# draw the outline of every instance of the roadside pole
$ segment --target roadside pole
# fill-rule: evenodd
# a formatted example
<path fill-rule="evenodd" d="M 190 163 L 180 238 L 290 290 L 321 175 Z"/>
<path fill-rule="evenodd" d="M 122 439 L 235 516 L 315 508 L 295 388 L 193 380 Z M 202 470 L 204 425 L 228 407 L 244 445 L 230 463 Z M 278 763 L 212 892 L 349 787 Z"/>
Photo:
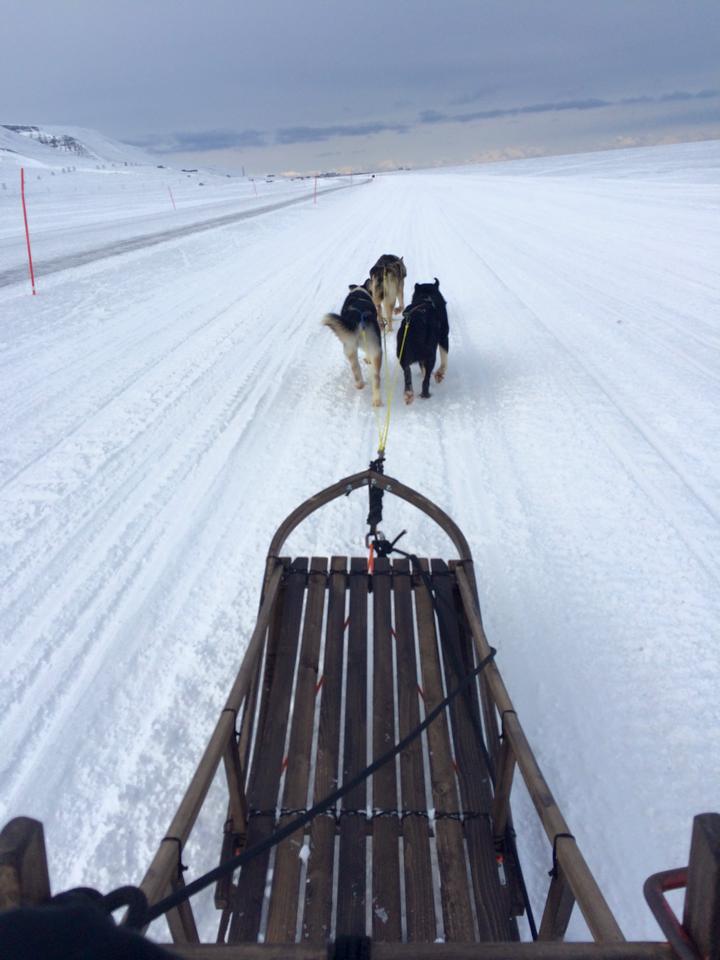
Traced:
<path fill-rule="evenodd" d="M 25 197 L 25 181 L 24 168 L 21 166 L 21 193 L 27 248 L 30 275 L 32 287 L 32 294 L 36 296 L 35 278 L 31 250 L 30 238 Z"/>

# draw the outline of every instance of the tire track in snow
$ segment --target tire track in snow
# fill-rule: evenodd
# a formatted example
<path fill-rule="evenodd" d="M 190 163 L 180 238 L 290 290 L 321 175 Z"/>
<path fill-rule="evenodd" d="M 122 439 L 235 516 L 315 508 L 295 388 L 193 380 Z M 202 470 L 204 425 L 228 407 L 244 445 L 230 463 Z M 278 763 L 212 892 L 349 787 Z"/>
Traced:
<path fill-rule="evenodd" d="M 614 291 L 623 289 L 621 281 L 615 279 L 612 285 L 594 279 L 602 272 L 606 278 L 613 275 L 614 262 L 603 247 L 591 247 L 574 251 L 576 269 L 570 279 L 560 269 L 563 264 L 562 253 L 556 253 L 552 243 L 545 243 L 540 250 L 546 275 L 553 275 L 553 296 L 564 290 L 574 294 L 581 290 L 589 291 L 588 303 L 602 302 L 604 311 L 622 322 L 631 318 L 636 321 L 635 332 L 641 322 L 645 328 L 651 317 L 654 321 L 652 338 L 645 329 L 642 334 L 653 344 L 658 344 L 673 357 L 681 357 L 683 361 L 707 378 L 717 382 L 720 378 L 715 369 L 684 349 L 662 337 L 664 327 L 669 327 L 684 341 L 691 340 L 703 351 L 717 351 L 720 347 L 720 338 L 712 334 L 712 330 L 701 310 L 690 312 L 686 304 L 682 324 L 676 320 L 670 307 L 654 293 L 651 304 L 644 298 L 641 306 L 635 301 L 624 298 Z M 526 262 L 526 272 L 537 271 L 539 264 L 537 238 L 532 257 L 522 245 L 517 244 L 518 225 L 538 231 L 538 223 L 513 217 L 512 227 L 507 224 L 493 224 L 495 235 L 501 235 L 507 249 L 513 248 L 513 259 Z M 711 290 L 720 304 L 720 288 L 704 284 L 705 289 Z M 631 279 L 636 282 L 640 267 L 647 269 L 647 263 L 641 263 L 635 269 Z M 664 283 L 667 271 L 658 271 L 648 279 L 662 278 Z M 701 328 L 705 335 L 688 325 L 689 321 Z M 686 287 L 689 281 L 681 277 Z"/>
<path fill-rule="evenodd" d="M 595 386 L 630 429 L 639 435 L 644 442 L 677 478 L 701 509 L 707 511 L 715 526 L 720 522 L 720 505 L 696 484 L 653 430 L 637 414 L 631 415 L 579 352 L 567 344 L 520 295 L 516 289 L 510 287 L 485 258 L 461 233 L 456 231 L 456 237 L 472 252 L 495 282 L 506 290 L 509 299 L 515 301 L 525 315 L 536 325 L 542 328 Z M 607 430 L 600 430 L 596 420 L 587 424 L 595 434 L 602 437 L 616 459 L 658 509 L 663 517 L 673 526 L 682 541 L 708 575 L 720 583 L 720 571 L 717 560 L 710 550 L 701 552 L 697 547 L 694 539 L 675 514 L 671 499 L 660 491 L 656 484 L 649 484 L 644 474 L 627 455 L 623 447 L 615 441 Z"/>
<path fill-rule="evenodd" d="M 134 375 L 133 382 L 137 376 L 145 375 L 151 367 L 160 366 L 162 363 L 162 357 L 157 362 L 147 366 L 140 371 L 139 374 Z M 119 392 L 117 389 L 109 399 L 103 403 L 103 407 L 107 405 L 118 398 Z M 184 338 L 182 343 L 186 344 L 190 342 L 190 337 L 194 335 L 197 331 L 193 331 L 190 336 Z M 260 281 L 252 287 L 250 292 L 261 287 L 263 281 Z M 275 271 L 270 271 L 267 277 L 272 277 Z M 204 322 L 200 329 L 208 325 Z M 60 438 L 60 443 L 65 438 Z M 132 349 L 136 349 L 134 343 Z M 166 402 L 166 406 L 170 405 Z M 47 449 L 44 454 L 47 454 Z"/>
<path fill-rule="evenodd" d="M 38 417 L 43 406 L 55 410 L 67 392 L 74 394 L 81 393 L 85 385 L 103 388 L 114 382 L 115 371 L 124 369 L 126 357 L 137 364 L 136 356 L 145 356 L 148 344 L 158 345 L 145 363 L 129 372 L 126 379 L 113 387 L 112 391 L 103 399 L 88 398 L 87 404 L 75 413 L 72 426 L 49 447 L 44 448 L 21 468 L 6 478 L 0 488 L 17 478 L 23 470 L 42 458 L 84 426 L 89 410 L 94 415 L 114 403 L 118 396 L 138 382 L 152 370 L 163 366 L 167 361 L 168 351 L 179 350 L 202 332 L 215 319 L 205 320 L 178 340 L 175 331 L 185 329 L 187 320 L 191 320 L 195 314 L 206 316 L 208 302 L 226 303 L 227 296 L 211 294 L 209 298 L 205 289 L 194 294 L 189 304 L 187 300 L 187 292 L 176 292 L 174 303 L 167 304 L 165 297 L 161 311 L 152 310 L 153 318 L 163 317 L 167 320 L 159 327 L 156 321 L 150 328 L 147 324 L 147 306 L 137 310 L 137 321 L 132 331 L 128 331 L 123 318 L 123 326 L 107 338 L 104 330 L 94 335 L 101 342 L 95 350 L 88 352 L 82 350 L 82 343 L 72 349 L 81 355 L 70 364 L 69 373 L 79 368 L 82 376 L 70 378 L 64 368 L 54 371 L 65 374 L 56 390 L 47 391 L 47 378 L 52 372 L 39 379 L 38 384 L 44 388 L 39 396 L 39 403 L 28 409 L 34 398 L 17 412 L 18 404 L 14 394 L 8 421 L 7 436 L 17 433 L 22 427 L 22 417 Z M 242 296 L 247 296 L 274 277 L 274 268 L 265 266 Z M 110 373 L 106 379 L 101 366 L 109 367 Z"/>
<path fill-rule="evenodd" d="M 148 365 L 132 377 L 130 384 L 126 384 L 101 405 L 98 412 L 117 402 L 122 392 L 151 371 L 173 362 L 183 372 L 176 389 L 168 390 L 166 380 L 162 379 L 164 394 L 159 416 L 154 400 L 148 403 L 147 421 L 140 426 L 140 431 L 128 441 L 122 434 L 122 445 L 115 450 L 102 468 L 104 475 L 107 465 L 114 471 L 108 476 L 92 476 L 94 487 L 101 493 L 112 483 L 117 483 L 115 472 L 126 466 L 128 452 L 149 429 L 151 433 L 145 445 L 148 452 L 140 461 L 134 475 L 142 478 L 157 452 L 152 445 L 157 437 L 173 436 L 168 424 L 178 419 L 178 404 L 185 403 L 191 408 L 195 407 L 199 391 L 205 389 L 209 394 L 215 381 L 228 383 L 234 362 L 232 353 L 247 336 L 247 328 L 237 328 L 233 338 L 223 326 L 217 336 L 202 346 L 209 365 L 197 372 L 195 362 L 190 366 L 181 366 L 179 351 L 192 352 L 194 338 L 205 333 L 222 317 L 234 310 L 264 285 L 260 282 L 252 287 L 250 292 L 208 317 L 168 353 Z M 242 362 L 250 368 L 235 392 L 237 402 L 233 410 L 222 415 L 223 422 L 227 422 L 241 412 L 243 404 L 242 393 L 256 372 L 263 373 L 268 369 L 269 349 L 259 340 L 254 351 L 244 354 Z M 271 334 L 283 321 L 277 320 L 264 331 Z M 221 357 L 215 356 L 217 346 L 226 341 Z M 204 417 L 207 411 L 198 408 L 197 416 Z M 55 446 L 61 445 L 70 435 L 60 438 Z M 43 453 L 38 459 L 52 453 L 52 448 Z M 84 490 L 80 487 L 77 495 L 84 498 Z M 21 584 L 16 593 L 22 593 L 26 586 Z M 173 449 L 174 437 L 165 450 Z M 51 531 L 45 535 L 48 540 L 53 535 Z M 81 423 L 75 430 L 83 429 Z M 290 363 L 288 358 L 283 369 Z M 92 526 L 92 517 L 87 523 Z M 17 550 L 12 553 L 17 559 Z"/>
<path fill-rule="evenodd" d="M 460 360 L 467 373 L 462 397 L 478 402 L 476 429 L 465 432 L 456 418 L 439 432 L 444 456 L 454 467 L 451 478 L 452 513 L 472 543 L 487 629 L 500 653 L 501 666 L 550 783 L 578 827 L 597 819 L 599 806 L 584 794 L 583 785 L 598 785 L 596 762 L 626 735 L 645 741 L 617 698 L 624 685 L 617 679 L 635 666 L 637 683 L 631 698 L 654 685 L 636 651 L 651 642 L 656 656 L 672 658 L 682 649 L 688 668 L 674 667 L 664 689 L 677 682 L 679 691 L 699 686 L 681 674 L 696 674 L 707 655 L 698 649 L 688 651 L 687 636 L 701 619 L 692 609 L 712 587 L 703 574 L 713 575 L 701 557 L 696 569 L 680 546 L 674 550 L 692 570 L 690 588 L 677 591 L 689 608 L 676 615 L 674 601 L 659 595 L 663 581 L 647 584 L 643 576 L 650 570 L 666 575 L 668 586 L 676 573 L 666 556 L 642 568 L 648 549 L 637 554 L 636 591 L 626 579 L 633 566 L 623 556 L 618 564 L 610 562 L 613 544 L 593 543 L 593 519 L 573 530 L 573 509 L 586 491 L 589 508 L 614 464 L 603 464 L 595 449 L 606 448 L 619 466 L 618 503 L 608 501 L 608 516 L 634 505 L 648 518 L 647 535 L 667 524 L 667 510 L 646 491 L 647 478 L 627 472 L 607 442 L 618 430 L 602 431 L 610 411 L 595 401 L 582 372 L 577 372 L 563 347 L 547 338 L 544 330 L 511 298 L 522 289 L 516 276 L 503 284 L 478 267 L 478 249 L 461 249 L 459 239 L 479 234 L 479 245 L 497 255 L 493 221 L 485 220 L 476 227 L 467 213 L 453 210 L 435 228 L 449 248 L 445 266 L 439 249 L 437 272 L 449 291 L 463 289 L 464 317 L 451 313 L 451 378 L 457 368 L 454 336 L 459 321 L 485 354 L 473 356 L 466 347 Z M 521 834 L 523 856 L 533 897 L 543 896 L 546 841 L 528 803 L 519 802 L 515 812 Z M 601 883 L 624 869 L 637 878 L 649 873 L 642 857 L 599 844 L 588 830 L 580 842 Z M 571 485 L 559 494 L 552 481 L 552 449 L 532 452 L 537 437 L 549 441 L 553 428 L 570 447 L 559 466 Z M 613 758 L 603 766 L 617 770 L 620 789 L 643 791 L 635 765 Z M 633 545 L 644 524 L 629 516 L 630 536 L 618 532 L 617 542 Z M 572 762 L 557 756 L 557 743 L 562 741 L 571 729 Z M 592 443 L 573 445 L 573 432 L 584 423 Z M 581 486 L 582 468 L 596 459 L 599 473 Z M 455 499 L 455 488 L 469 470 L 467 500 Z M 698 532 L 714 530 L 703 516 L 700 531 L 688 526 L 686 534 L 699 544 Z M 656 623 L 659 614 L 642 608 L 643 601 L 655 601 L 665 617 L 660 628 Z M 545 425 L 533 409 L 536 401 L 551 418 Z M 672 699 L 654 691 L 646 706 Z M 617 607 L 626 604 L 624 622 L 618 622 Z M 692 556 L 697 554 L 683 536 L 677 536 Z M 578 570 L 590 576 L 587 584 L 578 583 Z M 486 313 L 489 321 L 486 333 L 478 333 Z M 659 536 L 656 544 L 661 554 L 666 538 Z M 490 376 L 489 388 L 483 392 L 482 377 Z M 455 241 L 443 226 L 455 226 Z M 546 684 L 557 667 L 556 683 Z M 640 495 L 627 497 L 631 485 Z M 629 899 L 622 908 L 632 916 Z M 629 437 L 630 450 L 639 445 Z M 588 722 L 588 712 L 600 719 Z M 679 644 L 663 643 L 668 636 Z"/>
<path fill-rule="evenodd" d="M 137 520 L 120 535 L 124 520 L 115 519 L 115 533 L 103 523 L 101 513 L 113 514 L 115 507 L 106 501 L 86 521 L 47 574 L 47 580 L 54 588 L 44 603 L 33 603 L 32 614 L 35 628 L 44 615 L 54 635 L 60 639 L 68 633 L 86 636 L 86 641 L 63 666 L 54 661 L 47 666 L 52 675 L 50 695 L 45 701 L 42 729 L 44 738 L 50 734 L 57 735 L 57 725 L 67 713 L 62 706 L 79 701 L 73 690 L 87 688 L 89 672 L 94 670 L 92 657 L 88 660 L 88 653 L 107 623 L 118 617 L 118 604 L 131 605 L 135 581 L 139 581 L 148 553 L 138 549 L 139 537 L 157 547 L 168 536 L 167 531 L 158 531 L 159 519 Z M 249 406 L 269 408 L 282 388 L 285 371 L 292 361 L 294 341 L 299 346 L 306 334 L 300 325 L 292 332 L 285 352 L 272 351 L 272 337 L 264 347 L 261 340 L 258 355 L 248 374 L 248 379 L 253 379 L 254 369 L 263 375 L 255 377 L 256 386 L 242 397 L 244 384 L 235 390 L 236 406 L 212 417 L 209 431 L 221 421 L 225 424 L 243 420 L 244 424 L 235 445 L 246 441 L 245 433 L 267 428 L 255 425 L 255 409 L 248 410 Z M 62 581 L 57 581 L 58 572 L 73 565 L 86 552 L 98 559 L 98 544 L 87 537 L 101 527 L 104 539 L 115 545 L 112 563 L 102 562 L 100 568 L 101 576 L 83 588 L 84 599 L 75 598 L 58 622 L 56 595 L 64 592 Z M 147 473 L 148 462 L 141 462 L 133 475 L 115 495 L 118 506 L 132 503 L 132 497 L 152 479 L 152 472 Z M 213 434 L 198 451 L 186 440 L 188 455 L 177 466 L 180 471 L 202 460 L 218 441 Z M 163 499 L 165 487 L 170 494 L 181 489 L 182 476 L 173 474 L 160 489 L 155 483 L 155 499 Z M 94 608 L 105 611 L 100 621 L 84 622 L 92 619 Z M 212 368 L 205 376 L 223 379 L 223 371 Z M 26 689 L 29 675 L 18 677 L 17 664 L 13 674 Z M 282 326 L 282 317 L 264 332 L 273 334 L 275 326 Z M 113 570 L 112 585 L 106 576 L 109 569 Z M 38 682 L 33 685 L 33 696 L 37 698 Z M 271 433 L 282 433 L 280 423 Z M 156 432 L 167 433 L 167 424 Z M 18 709 L 22 707 L 21 697 L 15 702 Z M 192 391 L 197 392 L 197 384 L 191 384 Z M 205 416 L 208 410 L 204 407 L 200 415 Z M 57 684 L 58 675 L 64 680 Z"/>

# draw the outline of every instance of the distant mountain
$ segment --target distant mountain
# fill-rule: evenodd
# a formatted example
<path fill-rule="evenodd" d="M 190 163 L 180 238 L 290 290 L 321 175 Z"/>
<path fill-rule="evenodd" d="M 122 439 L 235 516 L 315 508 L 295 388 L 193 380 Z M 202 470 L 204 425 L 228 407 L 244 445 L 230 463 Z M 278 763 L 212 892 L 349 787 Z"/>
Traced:
<path fill-rule="evenodd" d="M 91 129 L 62 126 L 6 123 L 0 125 L 0 161 L 4 157 L 32 165 L 64 166 L 70 163 L 78 168 L 94 169 L 100 166 L 112 165 L 119 166 L 157 165 L 157 161 L 152 156 L 137 148 L 109 138 Z"/>
<path fill-rule="evenodd" d="M 45 131 L 36 126 L 24 125 L 4 125 L 5 129 L 50 147 L 61 152 L 76 154 L 81 157 L 91 157 L 94 155 L 83 144 L 74 137 L 64 133 L 58 134 Z"/>

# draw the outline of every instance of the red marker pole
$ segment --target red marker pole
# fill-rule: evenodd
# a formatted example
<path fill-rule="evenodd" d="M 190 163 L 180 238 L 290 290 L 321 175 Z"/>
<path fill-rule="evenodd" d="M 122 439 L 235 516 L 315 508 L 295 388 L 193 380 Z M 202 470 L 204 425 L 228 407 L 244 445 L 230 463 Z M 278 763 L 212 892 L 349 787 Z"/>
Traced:
<path fill-rule="evenodd" d="M 170 186 L 168 186 L 168 190 L 172 203 L 174 210 L 176 210 L 176 206 L 172 192 Z"/>
<path fill-rule="evenodd" d="M 21 192 L 23 212 L 26 236 L 27 248 L 29 262 L 29 266 L 32 288 L 32 294 L 36 295 L 34 272 L 31 250 L 29 230 L 25 197 L 25 185 L 24 168 L 21 167 Z"/>
<path fill-rule="evenodd" d="M 314 204 L 316 204 L 317 200 L 317 176 L 315 176 L 314 181 L 314 195 L 313 193 L 314 199 Z"/>

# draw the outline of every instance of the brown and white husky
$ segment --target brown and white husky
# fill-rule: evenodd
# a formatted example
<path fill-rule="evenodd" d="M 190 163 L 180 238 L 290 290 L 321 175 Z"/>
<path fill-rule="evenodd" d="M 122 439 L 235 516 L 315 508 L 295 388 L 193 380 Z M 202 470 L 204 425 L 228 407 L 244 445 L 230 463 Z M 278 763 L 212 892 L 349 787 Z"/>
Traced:
<path fill-rule="evenodd" d="M 381 406 L 380 383 L 380 376 L 382 361 L 382 349 L 380 328 L 378 323 L 376 307 L 370 294 L 365 286 L 350 285 L 350 292 L 345 300 L 340 314 L 327 313 L 321 322 L 330 327 L 343 344 L 344 353 L 350 364 L 357 388 L 362 389 L 365 385 L 358 358 L 358 348 L 362 347 L 366 360 L 372 366 L 372 406 Z"/>
<path fill-rule="evenodd" d="M 392 331 L 393 313 L 402 314 L 404 307 L 404 282 L 407 272 L 402 258 L 394 255 L 382 255 L 371 269 L 369 279 L 366 283 L 376 307 L 379 320 L 386 328 L 388 332 Z"/>

